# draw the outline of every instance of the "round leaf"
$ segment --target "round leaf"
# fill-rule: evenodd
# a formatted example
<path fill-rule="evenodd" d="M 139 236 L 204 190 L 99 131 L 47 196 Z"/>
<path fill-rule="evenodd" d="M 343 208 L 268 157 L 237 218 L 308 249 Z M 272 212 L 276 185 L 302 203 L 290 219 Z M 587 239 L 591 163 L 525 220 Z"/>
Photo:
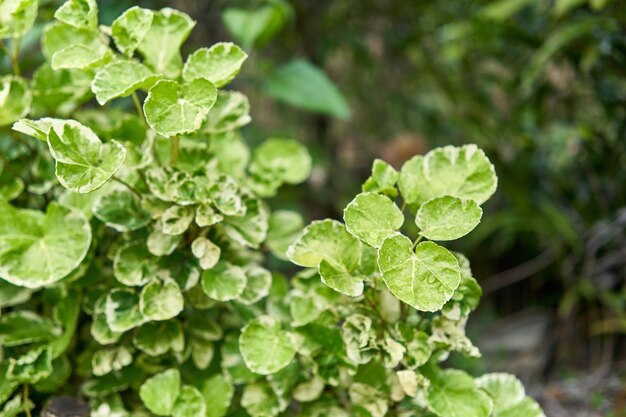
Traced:
<path fill-rule="evenodd" d="M 9 76 L 0 77 L 0 126 L 4 126 L 10 124 L 24 116 L 30 111 L 32 96 L 29 88 L 25 81 L 19 77 Z"/>
<path fill-rule="evenodd" d="M 135 61 L 117 61 L 109 64 L 98 70 L 92 83 L 91 89 L 100 105 L 104 105 L 109 101 L 115 98 L 128 96 L 138 89 L 146 89 L 153 85 L 158 78 L 152 71 L 145 66 Z"/>
<path fill-rule="evenodd" d="M 268 316 L 261 316 L 248 323 L 243 329 L 239 339 L 239 347 L 246 366 L 252 371 L 258 374 L 265 375 L 274 373 L 285 367 L 291 362 L 295 355 L 295 348 L 291 339 L 288 333 L 281 330 L 279 322 L 273 318 Z"/>
<path fill-rule="evenodd" d="M 427 399 L 430 406 L 439 416 L 452 417 L 486 417 L 490 416 L 493 408 L 493 403 L 489 396 L 477 386 L 473 378 L 464 372 L 459 370 L 449 369 L 450 370 L 439 371 L 434 378 L 429 378 L 431 383 L 428 389 Z"/>
<path fill-rule="evenodd" d="M 131 192 L 125 191 L 116 191 L 99 197 L 95 202 L 92 208 L 94 216 L 119 232 L 125 232 L 139 229 L 147 225 L 150 221 L 150 213 L 144 210 L 137 198 Z"/>
<path fill-rule="evenodd" d="M 174 404 L 172 412 L 172 417 L 205 417 L 207 405 L 201 393 L 197 388 L 188 385 L 184 385 L 181 390 L 179 395 Z"/>
<path fill-rule="evenodd" d="M 179 371 L 176 369 L 170 369 L 155 375 L 144 382 L 141 386 L 139 391 L 139 395 L 144 405 L 153 413 L 159 416 L 170 416 L 172 412 L 177 399 L 181 391 L 181 380 Z"/>
<path fill-rule="evenodd" d="M 379 250 L 378 255 L 378 264 L 386 284 L 389 289 L 397 298 L 421 311 L 438 311 L 451 298 L 461 279 L 461 273 L 457 258 L 446 249 L 432 242 L 421 242 L 413 252 L 411 240 L 402 235 L 396 235 L 385 240 Z"/>
<path fill-rule="evenodd" d="M 247 54 L 236 45 L 229 42 L 221 42 L 215 44 L 209 48 L 201 48 L 197 50 L 189 56 L 184 66 L 182 74 L 185 81 L 191 81 L 197 78 L 204 78 L 210 81 L 218 87 L 222 87 L 229 83 L 239 72 L 243 63 L 247 59 Z"/>
<path fill-rule="evenodd" d="M 247 280 L 244 270 L 237 266 L 232 265 L 226 262 L 220 262 L 212 269 L 207 270 L 202 273 L 201 284 L 204 291 L 210 298 L 220 301 L 227 301 L 232 300 L 240 296 L 243 292 L 246 286 Z"/>
<path fill-rule="evenodd" d="M 394 202 L 387 197 L 383 195 L 375 193 L 363 193 L 356 196 L 348 205 L 344 211 L 344 219 L 347 231 L 369 245 L 378 248 L 387 237 L 394 235 L 396 231 L 400 229 L 404 221 L 404 216 Z"/>
<path fill-rule="evenodd" d="M 139 326 L 145 321 L 140 309 L 140 300 L 138 295 L 133 291 L 122 289 L 114 289 L 107 295 L 105 306 L 105 311 L 106 321 L 111 331 L 116 332 L 124 332 Z"/>
<path fill-rule="evenodd" d="M 128 9 L 113 22 L 111 28 L 112 37 L 118 50 L 127 56 L 131 56 L 139 44 L 150 30 L 154 14 L 153 11 L 135 6 Z"/>
<path fill-rule="evenodd" d="M 91 241 L 91 229 L 88 221 L 82 212 L 53 203 L 49 204 L 45 214 L 38 211 L 15 208 L 6 202 L 0 201 L 0 268 L 0 278 L 18 286 L 30 288 L 39 288 L 53 283 L 63 278 L 78 267 L 88 252 Z"/>
<path fill-rule="evenodd" d="M 278 179 L 289 184 L 297 184 L 307 179 L 311 171 L 312 161 L 307 149 L 301 144 L 293 139 L 279 138 L 272 138 L 267 140 L 255 150 L 252 162 L 250 168 L 251 172 L 260 176 Z"/>
<path fill-rule="evenodd" d="M 144 317 L 149 320 L 153 320 L 157 321 L 170 319 L 176 316 L 183 310 L 184 304 L 183 296 L 177 283 L 172 279 L 167 279 L 163 282 L 157 281 L 153 281 L 144 287 L 141 293 L 140 300 L 140 309 Z"/>
<path fill-rule="evenodd" d="M 477 385 L 484 390 L 490 395 L 494 402 L 493 417 L 545 417 L 544 413 L 536 402 L 532 398 L 526 397 L 525 391 L 523 385 L 517 378 L 512 375 L 504 373 L 490 373 L 482 376 L 476 380 Z"/>
<path fill-rule="evenodd" d="M 144 110 L 147 122 L 152 128 L 160 134 L 167 137 L 185 133 L 191 133 L 199 130 L 203 122 L 217 99 L 217 91 L 215 85 L 204 79 L 200 78 L 184 84 L 169 80 L 162 80 L 158 82 L 150 89 L 144 105 Z"/>
<path fill-rule="evenodd" d="M 443 196 L 428 201 L 421 205 L 416 217 L 416 223 L 420 230 L 420 234 L 428 239 L 445 241 L 457 239 L 471 232 L 480 222 L 482 215 L 482 210 L 478 204 L 473 200 L 462 199 L 451 196 Z"/>

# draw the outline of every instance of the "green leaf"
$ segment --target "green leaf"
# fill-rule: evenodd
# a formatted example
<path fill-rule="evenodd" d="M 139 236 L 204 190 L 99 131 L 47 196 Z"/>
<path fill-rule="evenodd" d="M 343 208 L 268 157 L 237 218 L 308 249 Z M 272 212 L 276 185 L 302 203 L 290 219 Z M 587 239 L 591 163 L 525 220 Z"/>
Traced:
<path fill-rule="evenodd" d="M 170 351 L 179 352 L 183 351 L 185 344 L 185 340 L 183 330 L 180 322 L 176 320 L 169 320 L 157 322 L 149 322 L 142 325 L 135 333 L 133 337 L 133 345 L 143 352 L 151 356 L 155 357 L 163 355 Z"/>
<path fill-rule="evenodd" d="M 420 235 L 432 240 L 440 240 L 444 241 L 457 239 L 471 232 L 480 222 L 482 215 L 482 210 L 476 201 L 450 196 L 444 196 L 429 200 L 420 206 L 416 218 L 416 223 L 420 230 Z"/>
<path fill-rule="evenodd" d="M 138 46 L 150 31 L 154 15 L 153 10 L 144 9 L 137 6 L 133 6 L 127 10 L 112 23 L 111 29 L 112 37 L 118 50 L 123 54 L 130 57 Z"/>
<path fill-rule="evenodd" d="M 479 205 L 485 202 L 495 191 L 497 187 L 497 179 L 494 168 L 482 150 L 472 144 L 459 147 L 448 146 L 441 148 L 434 149 L 424 156 L 418 155 L 406 162 L 401 169 L 399 180 L 399 187 L 405 201 L 409 204 L 415 204 L 419 205 L 431 199 L 448 195 L 464 199 L 471 199 L 476 201 Z"/>
<path fill-rule="evenodd" d="M 93 76 L 92 70 L 69 69 L 57 70 L 53 70 L 49 63 L 45 63 L 34 72 L 31 86 L 33 97 L 33 112 L 37 114 L 57 114 L 58 116 L 65 117 L 69 116 L 77 107 L 91 99 L 91 84 Z M 46 140 L 45 136 L 42 140 Z"/>
<path fill-rule="evenodd" d="M 150 213 L 143 209 L 139 200 L 130 191 L 114 191 L 96 199 L 92 209 L 94 216 L 114 229 L 119 232 L 125 232 L 139 229 L 147 225 L 151 221 Z"/>
<path fill-rule="evenodd" d="M 160 134 L 167 137 L 185 133 L 191 133 L 199 130 L 203 122 L 217 99 L 217 91 L 214 84 L 201 78 L 182 84 L 169 80 L 162 80 L 158 82 L 150 89 L 144 105 L 144 110 L 147 121 L 152 128 Z"/>
<path fill-rule="evenodd" d="M 359 266 L 362 250 L 361 242 L 346 231 L 344 225 L 336 221 L 329 220 L 315 221 L 305 228 L 300 237 L 288 248 L 287 257 L 295 264 L 306 267 L 319 267 L 320 274 L 324 283 L 335 290 L 350 296 L 359 296 L 363 290 L 363 279 L 355 272 Z"/>
<path fill-rule="evenodd" d="M 400 228 L 404 221 L 404 216 L 394 202 L 387 197 L 383 195 L 375 193 L 363 193 L 356 196 L 348 205 L 344 211 L 344 219 L 347 231 L 364 242 L 376 248 L 378 248 L 386 238 L 395 234 Z"/>
<path fill-rule="evenodd" d="M 490 373 L 482 376 L 476 380 L 477 385 L 488 393 L 494 401 L 494 405 L 492 417 L 545 417 L 544 413 L 536 402 L 531 398 L 526 396 L 524 388 L 522 384 L 517 378 L 512 375 L 504 373 Z"/>
<path fill-rule="evenodd" d="M 431 409 L 440 417 L 465 417 L 469 416 L 480 417 L 486 417 L 490 416 L 493 408 L 493 402 L 485 392 L 479 389 L 473 378 L 464 372 L 459 370 L 449 369 L 448 370 L 438 371 L 435 376 L 429 378 L 431 383 L 428 389 L 427 401 Z"/>
<path fill-rule="evenodd" d="M 395 198 L 398 192 L 395 186 L 399 176 L 398 172 L 390 165 L 384 161 L 376 158 L 372 167 L 372 174 L 365 182 L 362 187 L 362 192 L 375 192 L 384 194 L 391 198 Z"/>
<path fill-rule="evenodd" d="M 0 279 L 0 308 L 5 307 L 9 307 L 27 302 L 30 298 L 32 294 L 32 291 L 26 288 L 21 287 L 13 285 L 6 281 Z"/>
<path fill-rule="evenodd" d="M 91 362 L 93 375 L 98 376 L 102 376 L 110 373 L 114 371 L 119 371 L 132 363 L 133 359 L 130 350 L 123 346 L 113 347 L 98 350 L 93 354 Z"/>
<path fill-rule="evenodd" d="M 56 161 L 56 175 L 62 185 L 71 191 L 79 193 L 87 193 L 97 189 L 109 180 L 121 166 L 125 158 L 126 150 L 119 142 L 112 140 L 104 145 L 91 129 L 75 121 L 66 121 L 62 128 L 53 125 L 48 131 L 48 142 L 51 154 Z"/>
<path fill-rule="evenodd" d="M 42 52 L 47 59 L 51 61 L 57 53 L 77 45 L 81 45 L 88 48 L 90 56 L 95 51 L 102 50 L 102 48 L 107 49 L 98 33 L 88 30 L 76 28 L 61 22 L 53 22 L 45 26 L 42 34 L 41 43 Z"/>
<path fill-rule="evenodd" d="M 6 202 L 0 201 L 0 268 L 0 278 L 18 286 L 30 288 L 39 288 L 53 283 L 63 278 L 78 267 L 87 254 L 91 241 L 91 230 L 88 220 L 81 212 L 53 203 L 48 204 L 47 213 L 25 209 L 16 209 Z"/>
<path fill-rule="evenodd" d="M 145 321 L 140 309 L 140 299 L 138 294 L 130 290 L 116 288 L 110 291 L 106 298 L 105 311 L 106 321 L 110 329 L 114 332 L 124 332 L 139 326 Z"/>
<path fill-rule="evenodd" d="M 153 413 L 159 416 L 171 416 L 177 399 L 181 392 L 181 378 L 178 369 L 170 369 L 155 375 L 151 378 L 147 379 L 141 386 L 139 391 L 139 395 L 144 405 Z"/>
<path fill-rule="evenodd" d="M 217 374 L 202 382 L 200 390 L 207 404 L 206 417 L 223 417 L 230 406 L 234 392 L 234 386 L 230 381 L 221 374 Z"/>
<path fill-rule="evenodd" d="M 53 321 L 29 311 L 14 311 L 0 316 L 0 345 L 6 347 L 17 346 L 25 344 L 50 340 L 61 335 L 60 329 L 54 325 Z"/>
<path fill-rule="evenodd" d="M 140 243 L 132 243 L 120 248 L 115 255 L 113 266 L 113 273 L 115 277 L 120 283 L 130 286 L 143 286 L 155 277 L 158 269 L 157 260 L 148 251 L 145 245 Z"/>
<path fill-rule="evenodd" d="M 350 110 L 345 99 L 337 88 L 321 69 L 304 60 L 296 60 L 278 68 L 271 73 L 266 81 L 265 88 L 266 93 L 279 100 L 303 109 L 330 115 L 342 119 L 350 118 Z"/>
<path fill-rule="evenodd" d="M 163 212 L 161 216 L 161 226 L 163 234 L 172 235 L 181 235 L 187 230 L 194 218 L 194 212 L 193 207 L 173 205 Z"/>
<path fill-rule="evenodd" d="M 18 358 L 9 358 L 9 364 L 6 375 L 7 379 L 22 383 L 33 384 L 50 375 L 53 370 L 52 365 L 52 359 L 49 347 L 43 346 L 36 349 L 31 349 Z"/>
<path fill-rule="evenodd" d="M 389 289 L 397 298 L 421 311 L 438 311 L 451 298 L 461 279 L 461 272 L 456 258 L 446 249 L 432 242 L 421 242 L 413 252 L 411 240 L 402 235 L 396 235 L 385 240 L 379 250 L 378 255 L 378 264 L 386 284 Z"/>
<path fill-rule="evenodd" d="M 216 87 L 220 88 L 231 82 L 239 72 L 244 62 L 247 58 L 247 54 L 236 45 L 229 42 L 219 42 L 208 48 L 200 48 L 188 57 L 183 69 L 182 76 L 185 81 L 191 81 L 197 78 L 204 78 L 213 83 Z"/>
<path fill-rule="evenodd" d="M 204 270 L 210 269 L 214 267 L 220 259 L 221 251 L 220 247 L 216 245 L 208 239 L 203 237 L 198 237 L 192 242 L 191 249 L 194 256 L 198 258 L 200 267 Z"/>
<path fill-rule="evenodd" d="M 72 343 L 76 330 L 81 307 L 81 293 L 76 289 L 69 289 L 63 296 L 63 302 L 58 302 L 53 308 L 52 314 L 55 322 L 63 327 L 63 331 L 62 335 L 49 342 L 51 356 L 55 360 L 61 357 Z"/>
<path fill-rule="evenodd" d="M 22 78 L 11 76 L 0 77 L 0 126 L 6 126 L 27 115 L 31 108 L 32 98 L 31 92 L 26 83 Z"/>
<path fill-rule="evenodd" d="M 242 127 L 250 123 L 251 119 L 249 115 L 250 106 L 248 98 L 244 94 L 234 91 L 219 91 L 216 102 L 210 112 L 202 130 L 211 133 L 219 133 L 228 132 Z"/>
<path fill-rule="evenodd" d="M 247 196 L 244 198 L 245 208 L 245 214 L 237 216 L 226 216 L 223 223 L 224 231 L 229 238 L 242 245 L 253 248 L 258 248 L 265 239 L 267 234 L 268 226 L 269 211 L 264 202 L 258 199 Z"/>
<path fill-rule="evenodd" d="M 71 45 L 55 53 L 52 58 L 51 65 L 52 69 L 56 70 L 63 69 L 85 69 L 94 68 L 104 64 L 110 60 L 113 55 L 106 45 L 100 43 L 96 43 L 92 45 L 87 45 L 79 44 Z"/>
<path fill-rule="evenodd" d="M 246 266 L 245 271 L 247 282 L 245 290 L 243 291 L 238 300 L 241 304 L 251 305 L 266 297 L 269 293 L 272 282 L 272 274 L 264 268 L 253 264 Z"/>
<path fill-rule="evenodd" d="M 361 383 L 353 383 L 349 389 L 349 396 L 352 403 L 356 406 L 366 410 L 367 416 L 376 417 L 384 417 L 388 410 L 388 404 L 387 399 L 383 393 L 377 389 L 369 385 Z"/>
<path fill-rule="evenodd" d="M 268 383 L 264 382 L 255 382 L 244 387 L 241 399 L 241 405 L 251 417 L 277 417 L 281 410 L 279 399 Z"/>
<path fill-rule="evenodd" d="M 281 0 L 264 3 L 266 4 L 253 10 L 249 10 L 237 8 L 227 8 L 222 15 L 222 19 L 225 26 L 232 36 L 242 43 L 246 49 L 251 49 L 255 46 L 263 46 L 277 34 L 285 25 L 293 14 L 290 3 Z"/>
<path fill-rule="evenodd" d="M 36 20 L 38 8 L 38 0 L 4 0 L 0 6 L 0 38 L 7 38 L 18 39 L 24 36 L 30 29 Z"/>
<path fill-rule="evenodd" d="M 63 5 L 56 10 L 54 17 L 61 22 L 80 29 L 85 29 L 93 31 L 96 31 L 98 27 L 98 8 L 95 0 L 67 0 Z"/>
<path fill-rule="evenodd" d="M 244 270 L 241 267 L 232 265 L 226 262 L 219 262 L 213 269 L 206 270 L 202 273 L 201 284 L 204 291 L 210 298 L 220 301 L 228 301 L 238 298 L 243 292 L 246 286 L 247 280 Z"/>
<path fill-rule="evenodd" d="M 196 388 L 185 384 L 181 389 L 180 393 L 174 404 L 172 411 L 172 417 L 202 417 L 206 416 L 207 406 L 201 392 Z"/>
<path fill-rule="evenodd" d="M 299 236 L 304 227 L 304 222 L 302 217 L 297 211 L 282 210 L 278 210 L 271 213 L 269 220 L 269 227 L 266 240 L 266 244 L 274 256 L 287 261 L 286 253 L 290 245 L 294 243 Z"/>
<path fill-rule="evenodd" d="M 91 85 L 91 89 L 100 105 L 103 105 L 115 98 L 128 96 L 138 89 L 142 89 L 147 90 L 160 78 L 148 68 L 142 64 L 135 61 L 115 61 L 99 69 L 95 76 Z"/>
<path fill-rule="evenodd" d="M 144 287 L 141 293 L 140 300 L 140 308 L 141 312 L 146 319 L 155 321 L 166 320 L 176 317 L 183 309 L 184 305 L 184 301 L 183 296 L 177 283 L 173 279 L 169 278 L 161 282 L 157 280 L 151 282 Z"/>
<path fill-rule="evenodd" d="M 146 244 L 149 252 L 155 256 L 163 256 L 172 254 L 182 239 L 182 235 L 165 235 L 159 227 L 155 227 L 149 235 Z"/>
<path fill-rule="evenodd" d="M 294 139 L 280 138 L 270 138 L 255 150 L 250 167 L 250 172 L 264 178 L 276 179 L 289 184 L 297 184 L 302 182 L 307 179 L 311 171 L 312 161 L 307 149 L 301 144 Z"/>
<path fill-rule="evenodd" d="M 182 59 L 180 55 L 180 48 L 195 25 L 195 22 L 186 14 L 170 8 L 164 8 L 156 12 L 154 12 L 149 31 L 140 39 L 137 49 L 144 58 L 144 62 L 152 69 L 156 72 L 170 78 L 176 78 L 180 73 L 182 65 Z M 140 23 L 133 21 L 132 26 L 134 31 L 132 35 L 137 35 L 136 29 Z"/>
<path fill-rule="evenodd" d="M 239 340 L 239 347 L 246 366 L 255 373 L 263 375 L 268 375 L 276 372 L 285 367 L 291 362 L 295 355 L 295 347 L 289 333 L 282 330 L 279 322 L 275 319 L 269 316 L 261 316 L 249 322 L 242 330 Z"/>

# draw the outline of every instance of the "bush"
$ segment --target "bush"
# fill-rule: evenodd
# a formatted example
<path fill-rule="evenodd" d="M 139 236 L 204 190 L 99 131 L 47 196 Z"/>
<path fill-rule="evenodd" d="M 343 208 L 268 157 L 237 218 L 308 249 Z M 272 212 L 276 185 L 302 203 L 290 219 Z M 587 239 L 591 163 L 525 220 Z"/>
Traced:
<path fill-rule="evenodd" d="M 14 75 L 3 76 L 0 97 L 2 125 L 12 127 L 3 137 L 3 164 L 0 209 L 0 343 L 0 403 L 5 403 L 2 416 L 28 415 L 51 395 L 79 392 L 89 398 L 94 416 L 372 416 L 543 416 L 539 406 L 525 394 L 520 382 L 508 374 L 489 374 L 476 379 L 462 371 L 440 367 L 453 350 L 472 357 L 480 354 L 464 333 L 465 322 L 482 294 L 465 258 L 435 243 L 464 237 L 481 221 L 482 205 L 496 190 L 495 170 L 483 152 L 473 145 L 440 148 L 409 160 L 399 173 L 380 159 L 375 161 L 370 178 L 344 212 L 344 223 L 333 220 L 316 221 L 305 228 L 298 212 L 280 210 L 271 213 L 266 202 L 284 184 L 299 184 L 308 178 L 312 163 L 306 148 L 291 138 L 270 138 L 250 153 L 238 130 L 250 121 L 246 96 L 223 89 L 237 74 L 248 55 L 235 45 L 222 42 L 193 52 L 184 63 L 179 50 L 195 24 L 186 14 L 168 8 L 157 11 L 131 7 L 108 27 L 98 26 L 96 2 L 92 0 L 69 0 L 54 13 L 55 21 L 45 26 L 41 41 L 46 61 L 28 82 L 19 75 L 19 41 L 36 21 L 37 1 L 11 0 L 0 8 L 0 35 L 11 40 Z M 264 267 L 268 253 L 307 268 L 289 279 Z M 401 233 L 407 215 L 420 232 L 413 240 Z"/>

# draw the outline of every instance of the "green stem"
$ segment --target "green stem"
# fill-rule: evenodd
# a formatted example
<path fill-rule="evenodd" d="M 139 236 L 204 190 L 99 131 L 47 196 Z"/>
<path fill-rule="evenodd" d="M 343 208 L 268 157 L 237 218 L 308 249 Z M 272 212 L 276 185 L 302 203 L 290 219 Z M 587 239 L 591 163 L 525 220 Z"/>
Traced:
<path fill-rule="evenodd" d="M 400 211 L 401 210 L 403 213 L 405 209 L 406 209 L 407 205 L 406 201 L 403 201 Z"/>
<path fill-rule="evenodd" d="M 27 417 L 31 417 L 31 414 L 29 404 L 29 389 L 27 384 L 25 384 L 23 390 L 23 394 L 24 410 Z"/>
<path fill-rule="evenodd" d="M 15 38 L 14 38 L 12 42 L 13 46 L 13 53 L 11 58 L 15 75 L 19 76 L 20 74 L 19 62 L 20 40 Z"/>
<path fill-rule="evenodd" d="M 171 138 L 171 146 L 170 151 L 171 149 L 170 161 L 172 166 L 176 165 L 178 160 L 179 150 L 179 136 L 175 136 Z"/>
<path fill-rule="evenodd" d="M 133 101 L 137 111 L 145 127 L 147 128 L 149 127 L 145 118 L 145 117 L 141 104 L 137 95 L 134 91 L 131 96 L 132 96 Z"/>
<path fill-rule="evenodd" d="M 117 182 L 123 185 L 140 199 L 142 198 L 142 194 L 134 187 L 129 184 L 123 180 L 115 176 L 113 176 L 112 179 Z"/>
<path fill-rule="evenodd" d="M 416 247 L 420 242 L 423 238 L 423 236 L 419 235 L 421 236 L 418 236 L 415 240 L 413 244 L 413 249 L 414 251 Z"/>

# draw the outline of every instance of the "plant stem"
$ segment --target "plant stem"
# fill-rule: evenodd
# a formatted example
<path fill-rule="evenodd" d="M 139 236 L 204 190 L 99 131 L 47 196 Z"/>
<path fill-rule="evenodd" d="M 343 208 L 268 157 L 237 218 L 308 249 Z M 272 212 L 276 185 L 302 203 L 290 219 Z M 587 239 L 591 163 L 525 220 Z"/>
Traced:
<path fill-rule="evenodd" d="M 27 417 L 31 417 L 31 414 L 29 404 L 29 388 L 28 384 L 25 384 L 23 390 L 23 394 L 24 410 Z"/>
<path fill-rule="evenodd" d="M 131 96 L 132 96 L 133 101 L 137 111 L 145 127 L 147 128 L 149 127 L 145 118 L 145 117 L 141 104 L 137 95 L 134 91 Z"/>
<path fill-rule="evenodd" d="M 117 182 L 123 185 L 139 198 L 141 199 L 142 198 L 142 194 L 134 187 L 129 184 L 123 180 L 115 176 L 113 176 L 112 179 Z"/>
<path fill-rule="evenodd" d="M 171 149 L 170 147 L 171 153 L 170 158 L 170 162 L 172 166 L 176 165 L 177 161 L 178 161 L 179 147 L 179 136 L 175 136 L 171 138 Z"/>
<path fill-rule="evenodd" d="M 421 236 L 418 236 L 415 240 L 413 244 L 413 249 L 414 251 L 416 247 L 423 238 L 423 236 L 419 235 Z"/>
<path fill-rule="evenodd" d="M 13 43 L 13 53 L 11 58 L 15 75 L 20 76 L 19 60 L 20 40 L 16 38 L 13 38 L 12 45 Z"/>
<path fill-rule="evenodd" d="M 407 205 L 406 201 L 403 201 L 400 211 L 401 210 L 403 213 L 405 209 L 406 209 Z"/>

